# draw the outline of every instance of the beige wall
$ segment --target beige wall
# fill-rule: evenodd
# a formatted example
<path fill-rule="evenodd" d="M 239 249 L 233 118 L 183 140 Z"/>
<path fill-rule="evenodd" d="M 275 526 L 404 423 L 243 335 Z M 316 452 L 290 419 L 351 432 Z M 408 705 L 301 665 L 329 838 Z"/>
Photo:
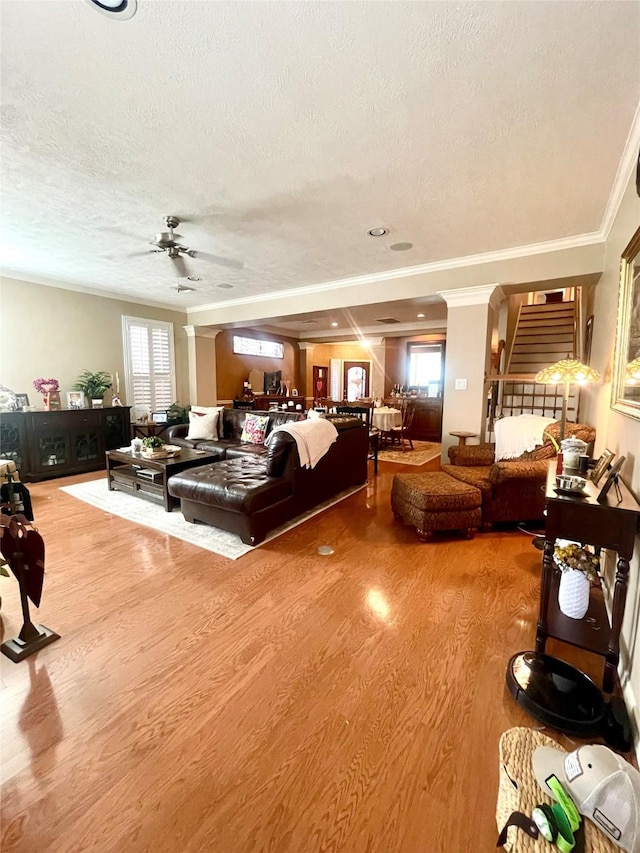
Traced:
<path fill-rule="evenodd" d="M 176 361 L 176 392 L 178 401 L 189 402 L 187 340 L 183 327 L 186 323 L 186 313 L 167 310 L 125 301 L 70 291 L 2 277 L 0 281 L 0 304 L 2 311 L 2 325 L 5 342 L 11 337 L 11 345 L 3 345 L 0 363 L 0 383 L 19 393 L 28 393 L 31 405 L 41 405 L 42 398 L 32 386 L 34 378 L 54 378 L 59 381 L 63 405 L 65 401 L 64 393 L 71 389 L 82 369 L 119 373 L 121 398 L 125 404 L 122 316 L 127 315 L 173 323 Z"/>
<path fill-rule="evenodd" d="M 600 384 L 582 389 L 581 419 L 594 425 L 597 431 L 595 452 L 597 456 L 605 447 L 628 457 L 622 472 L 624 480 L 640 498 L 640 421 L 617 413 L 610 408 L 611 394 L 611 383 L 616 325 L 620 255 L 640 223 L 640 201 L 635 191 L 635 181 L 631 179 L 606 245 L 604 272 L 595 289 L 594 312 L 594 330 L 591 365 L 600 371 L 602 379 Z M 631 566 L 622 637 L 623 650 L 622 675 L 627 703 L 636 720 L 636 731 L 640 731 L 640 717 L 635 706 L 636 698 L 640 698 L 640 535 L 636 539 L 634 559 Z M 607 572 L 609 590 L 612 594 L 615 569 L 611 555 L 608 555 Z"/>

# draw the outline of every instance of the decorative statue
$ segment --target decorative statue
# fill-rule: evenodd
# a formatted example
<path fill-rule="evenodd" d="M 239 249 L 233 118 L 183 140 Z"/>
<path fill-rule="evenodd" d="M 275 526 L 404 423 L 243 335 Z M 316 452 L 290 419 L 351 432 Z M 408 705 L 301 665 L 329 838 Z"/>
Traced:
<path fill-rule="evenodd" d="M 1 513 L 0 518 L 0 553 L 9 566 L 19 583 L 23 618 L 23 626 L 18 637 L 7 641 L 0 646 L 0 651 L 13 661 L 18 662 L 58 639 L 59 635 L 42 625 L 34 625 L 30 620 L 28 598 L 38 607 L 40 603 L 43 585 L 45 549 L 43 539 L 30 521 L 22 514 L 8 515 Z"/>

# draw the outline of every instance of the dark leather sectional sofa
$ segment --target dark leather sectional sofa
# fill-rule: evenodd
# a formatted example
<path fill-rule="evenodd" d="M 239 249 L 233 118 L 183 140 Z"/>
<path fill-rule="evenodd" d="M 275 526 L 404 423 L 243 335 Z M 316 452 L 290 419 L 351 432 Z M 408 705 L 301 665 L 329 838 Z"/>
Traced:
<path fill-rule="evenodd" d="M 283 432 L 276 433 L 269 446 L 241 443 L 240 438 L 246 412 L 224 408 L 222 414 L 225 439 L 192 442 L 185 438 L 189 427 L 180 425 L 168 428 L 168 442 L 220 453 L 219 461 L 179 473 L 169 479 L 168 488 L 171 495 L 180 498 L 183 515 L 190 522 L 201 521 L 237 534 L 245 544 L 255 545 L 260 543 L 270 531 L 352 486 L 364 484 L 367 478 L 368 435 L 365 423 L 354 416 L 328 416 L 338 431 L 338 439 L 312 470 L 300 465 L 296 443 L 290 434 Z M 301 419 L 300 415 L 281 412 L 263 412 L 270 420 L 267 436 L 277 426 L 288 421 Z"/>

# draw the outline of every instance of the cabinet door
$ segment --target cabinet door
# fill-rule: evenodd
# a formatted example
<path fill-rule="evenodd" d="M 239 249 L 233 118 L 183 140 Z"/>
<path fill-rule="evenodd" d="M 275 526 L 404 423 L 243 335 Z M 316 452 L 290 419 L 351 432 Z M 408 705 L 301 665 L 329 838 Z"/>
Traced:
<path fill-rule="evenodd" d="M 68 430 L 53 427 L 40 429 L 35 432 L 31 446 L 31 471 L 35 474 L 43 474 L 49 476 L 55 476 L 69 466 L 72 457 L 70 449 L 69 434 Z"/>
<path fill-rule="evenodd" d="M 24 477 L 28 470 L 28 451 L 25 428 L 25 417 L 23 413 L 0 413 L 0 458 L 14 461 Z"/>

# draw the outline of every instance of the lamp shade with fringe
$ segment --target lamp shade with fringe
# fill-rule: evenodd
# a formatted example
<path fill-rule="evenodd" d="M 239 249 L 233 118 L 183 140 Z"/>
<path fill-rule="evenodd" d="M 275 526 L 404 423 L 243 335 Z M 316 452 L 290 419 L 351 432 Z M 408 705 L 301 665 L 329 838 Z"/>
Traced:
<path fill-rule="evenodd" d="M 600 378 L 599 372 L 575 359 L 567 357 L 539 371 L 534 378 L 536 382 L 548 384 L 564 384 L 564 390 L 562 414 L 560 433 L 560 439 L 564 438 L 570 386 L 574 383 L 583 384 L 597 382 Z"/>

